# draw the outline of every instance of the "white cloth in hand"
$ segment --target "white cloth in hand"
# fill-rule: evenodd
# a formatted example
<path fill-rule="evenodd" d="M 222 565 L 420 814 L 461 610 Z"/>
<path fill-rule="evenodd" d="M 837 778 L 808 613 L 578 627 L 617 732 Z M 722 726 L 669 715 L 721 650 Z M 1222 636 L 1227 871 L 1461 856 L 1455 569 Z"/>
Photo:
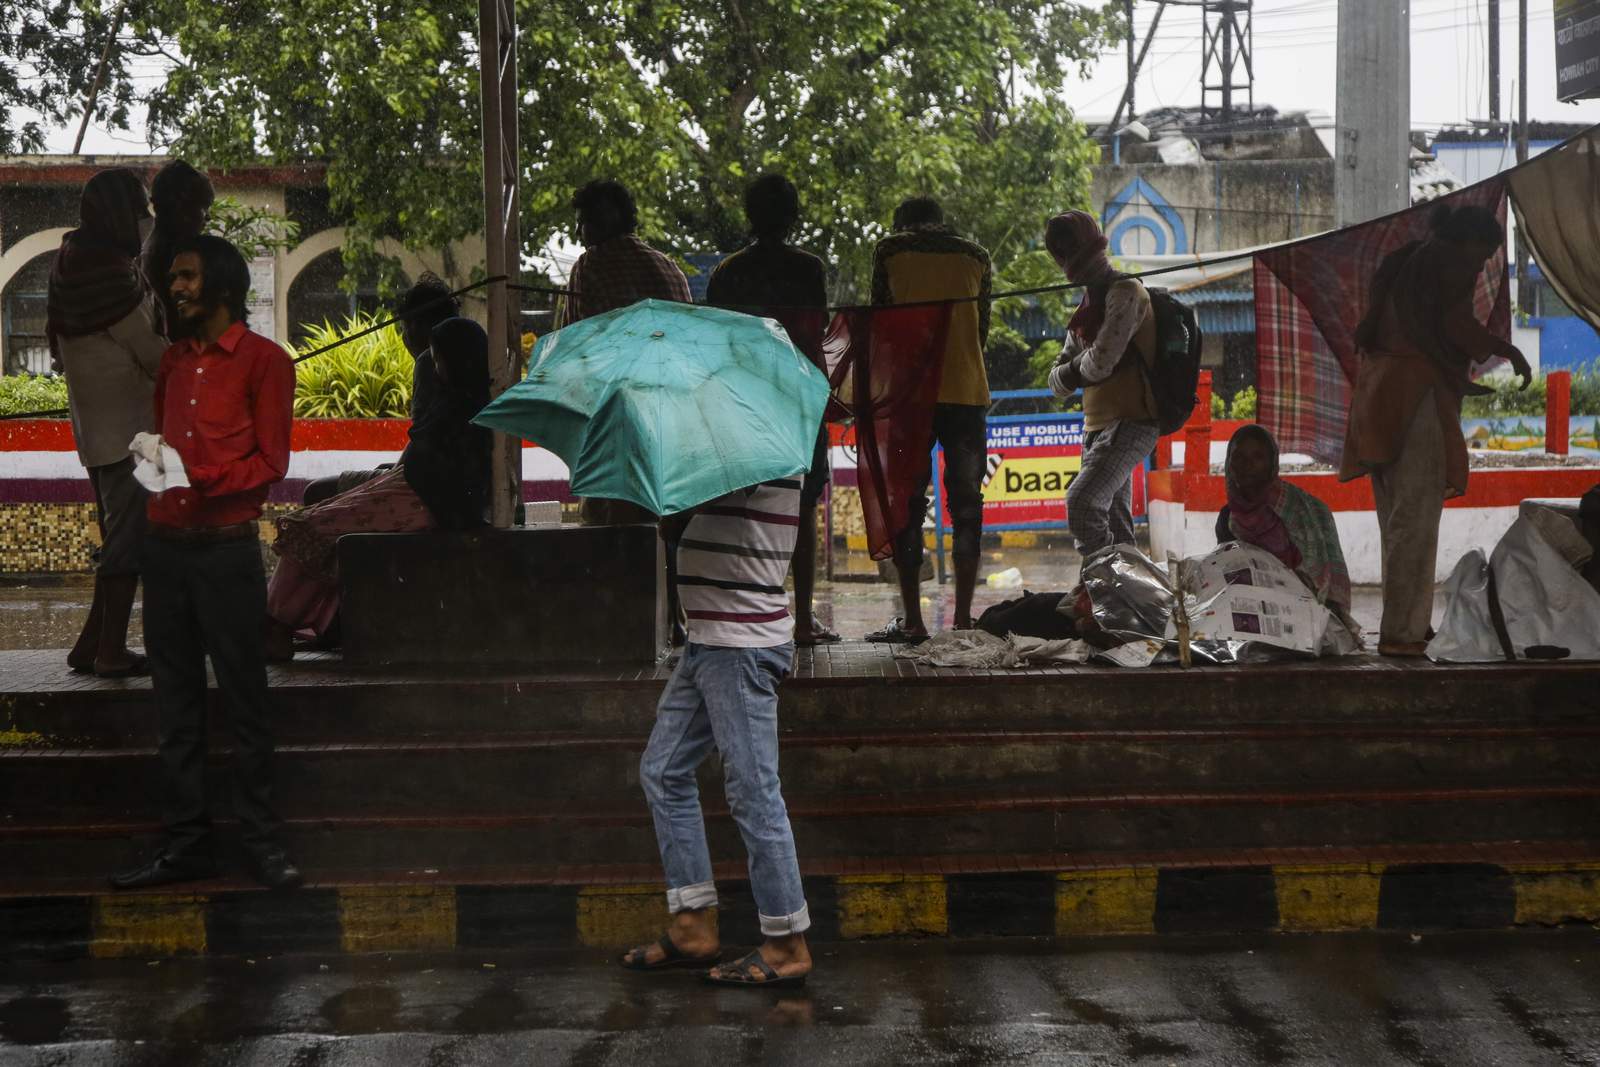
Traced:
<path fill-rule="evenodd" d="M 181 458 L 176 450 L 157 435 L 142 431 L 135 436 L 129 447 L 129 452 L 137 457 L 134 472 L 135 479 L 151 493 L 160 493 L 173 488 L 185 488 L 190 486 Z"/>

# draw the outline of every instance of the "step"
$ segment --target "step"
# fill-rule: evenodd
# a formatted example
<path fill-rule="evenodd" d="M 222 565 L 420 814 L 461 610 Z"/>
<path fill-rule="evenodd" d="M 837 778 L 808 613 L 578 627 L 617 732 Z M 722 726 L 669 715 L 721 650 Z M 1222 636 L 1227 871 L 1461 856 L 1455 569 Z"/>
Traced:
<path fill-rule="evenodd" d="M 953 731 L 932 733 L 784 734 L 780 769 L 791 790 L 833 797 L 909 791 L 1009 788 L 1015 790 L 1158 788 L 1168 791 L 1242 787 L 1289 790 L 1358 786 L 1410 787 L 1491 785 L 1513 781 L 1539 781 L 1546 785 L 1600 783 L 1600 725 L 1512 726 L 1478 723 L 1455 726 L 1229 727 L 1162 730 Z M 440 740 L 281 745 L 277 755 L 277 791 L 284 816 L 357 815 L 373 810 L 398 815 L 499 813 L 591 798 L 606 803 L 621 789 L 635 791 L 644 735 L 544 734 L 521 737 L 506 735 Z M 0 777 L 9 798 L 3 809 L 15 818 L 72 820 L 153 819 L 158 813 L 162 771 L 154 749 L 0 749 Z M 228 752 L 218 748 L 210 762 L 210 794 L 221 812 L 228 806 Z M 714 757 L 701 770 L 702 787 L 709 796 L 720 796 L 721 769 Z"/>
<path fill-rule="evenodd" d="M 1095 667 L 990 673 L 918 667 L 862 645 L 847 645 L 834 659 L 824 650 L 797 658 L 796 675 L 780 689 L 780 720 L 786 730 L 804 734 L 877 731 L 1162 729 L 1272 724 L 1345 725 L 1390 721 L 1417 724 L 1492 722 L 1518 725 L 1600 722 L 1600 667 L 1590 664 L 1419 666 L 1356 657 L 1338 662 L 1126 671 Z M 599 675 L 521 674 L 487 671 L 367 674 L 323 657 L 272 671 L 277 735 L 284 744 L 553 732 L 648 733 L 665 674 L 661 669 Z M 0 727 L 63 747 L 148 747 L 155 739 L 155 710 L 147 679 L 113 682 L 72 678 L 34 654 L 0 653 Z M 222 737 L 227 718 L 217 710 L 214 733 Z"/>
<path fill-rule="evenodd" d="M 1422 788 L 1245 789 L 1169 792 L 968 791 L 789 797 L 798 854 L 813 859 L 847 856 L 978 855 L 1054 852 L 1134 852 L 1180 848 L 1229 849 L 1460 843 L 1483 839 L 1541 841 L 1581 838 L 1591 832 L 1600 814 L 1600 784 L 1555 786 L 1535 782 L 1490 786 Z M 625 801 L 603 806 L 587 801 L 550 804 L 543 809 L 456 815 L 364 814 L 290 818 L 285 838 L 302 866 L 313 872 L 384 869 L 449 871 L 514 864 L 651 863 L 657 856 L 654 832 L 643 802 L 631 788 Z M 93 877 L 128 861 L 157 829 L 152 821 L 110 819 L 97 823 L 9 819 L 0 828 L 0 847 L 8 871 L 27 877 Z M 742 855 L 737 829 L 721 801 L 706 797 L 707 826 L 713 857 Z"/>

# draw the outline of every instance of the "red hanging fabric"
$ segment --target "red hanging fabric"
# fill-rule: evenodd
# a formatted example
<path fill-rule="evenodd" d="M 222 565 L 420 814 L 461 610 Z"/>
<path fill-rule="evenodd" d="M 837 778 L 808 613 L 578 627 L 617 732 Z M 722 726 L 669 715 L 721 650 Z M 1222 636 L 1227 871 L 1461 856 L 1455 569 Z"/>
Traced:
<path fill-rule="evenodd" d="M 869 549 L 874 561 L 890 557 L 894 538 L 905 527 L 911 499 L 929 478 L 933 410 L 939 390 L 952 304 L 847 309 L 836 313 L 820 346 L 832 389 L 828 419 L 847 415 L 855 420 L 859 489 Z"/>

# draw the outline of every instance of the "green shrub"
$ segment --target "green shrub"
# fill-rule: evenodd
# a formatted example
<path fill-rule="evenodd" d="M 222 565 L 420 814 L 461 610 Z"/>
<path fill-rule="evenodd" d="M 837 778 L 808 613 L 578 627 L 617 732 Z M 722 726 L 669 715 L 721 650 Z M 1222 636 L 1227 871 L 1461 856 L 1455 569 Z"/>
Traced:
<path fill-rule="evenodd" d="M 1491 394 L 1464 398 L 1462 410 L 1463 417 L 1492 419 L 1520 416 L 1543 416 L 1546 411 L 1547 388 L 1545 375 L 1535 378 L 1526 392 L 1516 389 L 1518 378 L 1497 378 L 1483 383 L 1495 391 Z M 1573 416 L 1600 416 L 1600 361 L 1573 370 L 1570 393 L 1570 409 Z"/>
<path fill-rule="evenodd" d="M 309 418 L 369 418 L 408 417 L 410 407 L 413 361 L 396 328 L 390 326 L 310 358 L 297 366 L 295 416 Z M 337 327 L 329 323 L 307 327 L 307 338 L 296 353 L 302 355 L 362 331 L 381 319 L 358 313 Z"/>
<path fill-rule="evenodd" d="M 68 403 L 66 380 L 64 376 L 18 374 L 0 377 L 0 415 L 15 415 L 39 411 L 50 411 L 66 408 Z"/>
<path fill-rule="evenodd" d="M 1239 420 L 1254 421 L 1257 410 L 1257 395 L 1254 387 L 1246 387 L 1238 392 L 1230 399 L 1226 399 L 1216 392 L 1211 393 L 1211 418 L 1218 420 Z"/>

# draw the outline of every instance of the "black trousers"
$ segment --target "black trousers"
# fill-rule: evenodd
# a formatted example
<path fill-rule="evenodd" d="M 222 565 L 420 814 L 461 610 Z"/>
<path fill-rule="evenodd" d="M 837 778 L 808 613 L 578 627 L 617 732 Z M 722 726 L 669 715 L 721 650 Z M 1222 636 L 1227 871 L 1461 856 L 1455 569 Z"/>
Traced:
<path fill-rule="evenodd" d="M 206 795 L 207 731 L 206 724 L 207 654 L 226 702 L 235 745 L 232 777 L 234 814 L 242 822 L 245 846 L 256 852 L 275 842 L 280 825 L 272 804 L 274 746 L 265 659 L 266 582 L 258 542 L 253 538 L 202 544 L 165 540 L 153 532 L 146 538 L 143 557 L 145 642 L 159 711 L 159 751 L 164 773 L 163 819 L 172 855 L 206 855 L 210 850 L 211 823 Z"/>

